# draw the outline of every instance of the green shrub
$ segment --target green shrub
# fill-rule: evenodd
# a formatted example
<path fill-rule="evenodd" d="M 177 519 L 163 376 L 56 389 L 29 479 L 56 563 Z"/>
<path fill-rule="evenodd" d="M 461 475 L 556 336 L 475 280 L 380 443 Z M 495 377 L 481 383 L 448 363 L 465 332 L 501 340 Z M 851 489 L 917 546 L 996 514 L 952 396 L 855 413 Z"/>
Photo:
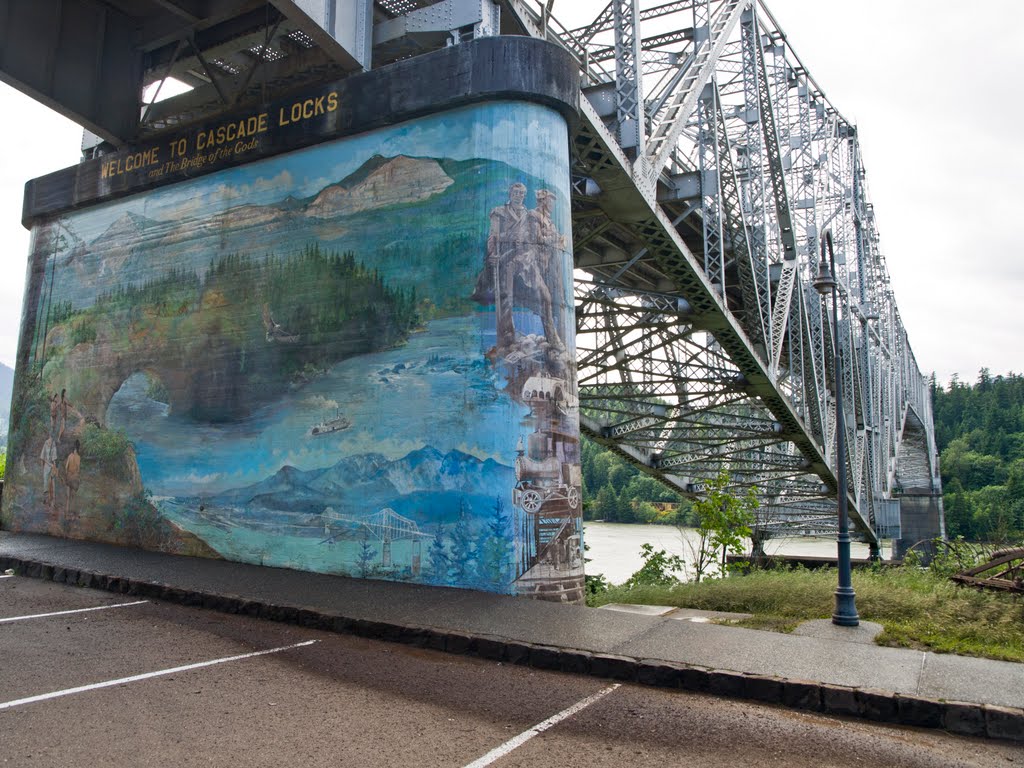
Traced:
<path fill-rule="evenodd" d="M 646 543 L 641 546 L 641 556 L 644 564 L 622 586 L 627 589 L 643 586 L 669 586 L 679 583 L 679 579 L 675 574 L 683 572 L 684 564 L 681 558 L 676 555 L 670 555 L 664 550 L 654 550 L 651 544 Z"/>
<path fill-rule="evenodd" d="M 612 586 L 603 574 L 587 574 L 585 577 L 585 590 L 588 602 L 591 598 L 607 591 Z"/>

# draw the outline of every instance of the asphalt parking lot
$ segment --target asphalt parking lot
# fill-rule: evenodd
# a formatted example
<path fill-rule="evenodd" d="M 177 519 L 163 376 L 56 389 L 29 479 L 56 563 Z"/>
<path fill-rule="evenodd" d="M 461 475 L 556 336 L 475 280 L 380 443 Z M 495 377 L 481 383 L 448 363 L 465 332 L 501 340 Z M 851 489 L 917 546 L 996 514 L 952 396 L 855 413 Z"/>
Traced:
<path fill-rule="evenodd" d="M 726 760 L 755 765 L 1024 766 L 1024 749 L 1007 743 L 954 737 L 940 732 L 891 727 L 682 692 L 627 685 L 458 656 L 19 577 L 0 578 L 0 763 L 32 766 L 486 766 L 721 765 Z"/>

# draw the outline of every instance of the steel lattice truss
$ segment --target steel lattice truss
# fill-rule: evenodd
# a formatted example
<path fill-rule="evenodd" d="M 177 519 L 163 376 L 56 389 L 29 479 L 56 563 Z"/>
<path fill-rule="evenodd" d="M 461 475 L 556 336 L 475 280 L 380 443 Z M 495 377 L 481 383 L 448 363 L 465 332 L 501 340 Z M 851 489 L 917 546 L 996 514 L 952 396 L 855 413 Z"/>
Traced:
<path fill-rule="evenodd" d="M 583 124 L 575 136 L 574 233 L 581 417 L 586 434 L 683 493 L 700 493 L 703 483 L 725 468 L 736 488 L 756 487 L 766 511 L 761 523 L 768 530 L 834 531 L 837 461 L 847 462 L 852 520 L 863 537 L 875 543 L 895 493 L 939 493 L 930 399 L 900 321 L 867 192 L 856 129 L 834 109 L 802 65 L 768 10 L 750 0 L 690 0 L 641 8 L 638 0 L 612 0 L 589 25 L 572 30 L 518 2 L 509 4 L 528 32 L 555 40 L 577 55 L 584 80 Z M 833 234 L 838 261 L 839 323 L 833 328 L 829 309 L 812 285 L 819 258 L 819 241 L 826 228 Z M 848 451 L 837 458 L 833 339 L 838 339 Z"/>

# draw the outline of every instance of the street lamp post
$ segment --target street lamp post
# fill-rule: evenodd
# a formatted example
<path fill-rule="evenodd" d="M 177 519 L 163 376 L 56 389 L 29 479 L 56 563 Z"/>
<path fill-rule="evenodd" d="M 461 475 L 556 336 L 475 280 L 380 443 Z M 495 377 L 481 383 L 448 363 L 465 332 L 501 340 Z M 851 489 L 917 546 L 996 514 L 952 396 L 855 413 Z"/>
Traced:
<path fill-rule="evenodd" d="M 851 576 L 851 545 L 847 502 L 848 496 L 845 439 L 845 425 L 838 320 L 838 302 L 837 281 L 835 277 L 835 259 L 831 231 L 826 229 L 820 240 L 821 257 L 817 275 L 812 284 L 823 298 L 831 292 L 832 303 L 834 370 L 834 380 L 836 404 L 836 445 L 838 528 L 837 547 L 838 585 L 835 594 L 835 607 L 832 619 L 833 624 L 844 626 L 858 626 L 859 622 Z M 826 248 L 830 259 L 826 262 Z"/>

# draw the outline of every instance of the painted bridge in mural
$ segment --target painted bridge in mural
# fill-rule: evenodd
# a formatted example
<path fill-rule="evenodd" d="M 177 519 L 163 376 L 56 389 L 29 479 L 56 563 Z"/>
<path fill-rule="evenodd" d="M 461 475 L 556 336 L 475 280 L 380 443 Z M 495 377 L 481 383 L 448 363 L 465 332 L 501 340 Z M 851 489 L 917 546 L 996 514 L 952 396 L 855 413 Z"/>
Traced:
<path fill-rule="evenodd" d="M 943 533 L 941 494 L 929 394 L 900 320 L 867 191 L 857 131 L 828 101 L 766 6 L 753 0 L 689 0 L 648 4 L 627 0 L 594 6 L 586 24 L 562 25 L 547 4 L 515 0 L 334 0 L 315 10 L 300 2 L 7 2 L 1 77 L 86 126 L 84 164 L 72 192 L 42 178 L 29 186 L 25 211 L 48 223 L 36 235 L 40 277 L 34 299 L 44 326 L 19 346 L 19 365 L 45 379 L 52 358 L 65 362 L 107 331 L 88 316 L 54 317 L 53 298 L 72 307 L 159 291 L 154 283 L 105 294 L 46 295 L 59 259 L 87 258 L 89 237 L 121 238 L 142 229 L 186 247 L 195 257 L 196 299 L 179 297 L 180 326 L 197 334 L 230 296 L 212 278 L 240 270 L 227 256 L 218 264 L 169 219 L 185 206 L 156 187 L 270 155 L 259 142 L 274 132 L 277 152 L 308 146 L 315 123 L 338 132 L 378 131 L 336 189 L 298 184 L 302 160 L 273 167 L 283 181 L 274 200 L 257 192 L 265 176 L 223 176 L 253 196 L 244 222 L 228 204 L 210 214 L 210 226 L 248 232 L 245 247 L 275 250 L 275 234 L 313 220 L 325 248 L 355 228 L 385 256 L 395 225 L 429 233 L 427 201 L 443 194 L 488 194 L 473 223 L 459 222 L 487 254 L 452 255 L 471 246 L 423 239 L 444 269 L 425 278 L 434 281 L 429 334 L 451 334 L 469 306 L 490 308 L 485 368 L 510 371 L 500 383 L 505 410 L 516 409 L 517 455 L 504 466 L 486 464 L 483 436 L 474 436 L 476 455 L 424 446 L 401 457 L 405 478 L 445 472 L 505 473 L 511 501 L 464 498 L 444 546 L 378 498 L 390 521 L 343 513 L 355 559 L 367 558 L 368 538 L 388 545 L 388 567 L 419 571 L 423 559 L 456 561 L 460 525 L 472 511 L 478 521 L 478 580 L 512 560 L 520 583 L 549 584 L 555 571 L 580 571 L 577 412 L 580 431 L 684 495 L 696 495 L 724 469 L 734 489 L 756 488 L 763 505 L 758 524 L 766 533 L 834 531 L 839 469 L 845 467 L 854 532 L 875 547 L 882 538 L 898 539 L 897 550 Z M 268 286 L 288 272 L 270 257 L 260 265 L 243 319 L 217 315 L 217 324 L 249 323 L 249 338 L 219 355 L 266 372 L 227 417 L 250 418 L 264 389 L 278 387 L 306 446 L 362 433 L 361 386 L 340 366 L 329 373 L 354 402 L 320 394 L 325 360 L 289 358 L 291 382 L 274 382 L 267 367 L 312 334 L 309 313 L 288 311 Z M 172 321 L 128 317 L 140 336 L 75 364 L 106 372 L 75 391 L 93 406 L 98 427 L 153 402 L 213 423 L 225 417 L 226 403 L 195 395 L 193 379 L 166 361 L 212 353 L 166 331 Z M 258 498 L 273 499 L 286 484 L 293 496 L 260 524 L 278 533 L 294 530 L 298 513 L 324 543 L 324 520 L 293 499 L 323 492 L 331 468 L 236 478 L 236 487 L 189 499 L 167 477 L 153 504 L 183 527 L 215 536 L 237 524 L 222 510 Z M 415 364 L 387 353 L 397 341 L 417 350 L 421 287 L 343 256 L 316 252 L 289 266 L 305 269 L 314 300 L 323 258 L 390 306 L 386 342 L 360 352 L 374 355 L 374 398 L 391 389 L 399 403 Z M 496 387 L 476 361 L 426 355 L 415 362 L 425 372 L 458 372 L 462 412 L 480 413 L 486 431 L 489 405 L 464 393 Z M 492 155 L 471 128 L 426 120 L 415 131 L 385 128 L 442 109 L 468 110 L 466 120 L 491 126 Z M 108 217 L 66 212 L 151 188 L 153 206 Z M 826 232 L 834 243 L 837 319 L 814 286 Z M 442 143 L 477 142 L 482 161 L 473 167 L 417 142 L 432 131 L 453 131 Z M 506 80 L 541 95 L 500 115 L 474 103 L 514 98 Z M 136 245 L 119 243 L 93 266 L 114 271 L 132 265 Z M 397 472 L 398 460 L 365 454 L 347 472 Z M 140 108 L 139 93 L 164 87 L 170 77 L 191 89 Z M 63 434 L 67 413 L 54 384 L 48 429 Z M 137 447 L 139 469 L 148 483 L 162 454 Z M 239 557 L 264 562 L 267 544 L 253 540 Z M 498 161 L 517 167 L 524 182 L 508 185 Z M 86 344 L 47 355 L 66 333 Z M 474 284 L 455 286 L 443 271 L 459 267 Z M 565 117 L 565 132 L 540 113 L 540 103 Z M 398 194 L 387 183 L 399 178 L 419 185 Z M 325 222 L 343 209 L 352 219 L 332 229 Z M 512 550 L 502 550 L 507 527 L 519 529 Z M 575 304 L 575 362 L 568 319 Z M 506 284 L 505 263 L 524 271 Z M 61 502 L 41 481 L 47 505 Z M 837 429 L 844 429 L 845 449 L 837 454 Z M 564 273 L 551 265 L 572 254 Z M 305 386 L 302 404 L 287 392 Z"/>

